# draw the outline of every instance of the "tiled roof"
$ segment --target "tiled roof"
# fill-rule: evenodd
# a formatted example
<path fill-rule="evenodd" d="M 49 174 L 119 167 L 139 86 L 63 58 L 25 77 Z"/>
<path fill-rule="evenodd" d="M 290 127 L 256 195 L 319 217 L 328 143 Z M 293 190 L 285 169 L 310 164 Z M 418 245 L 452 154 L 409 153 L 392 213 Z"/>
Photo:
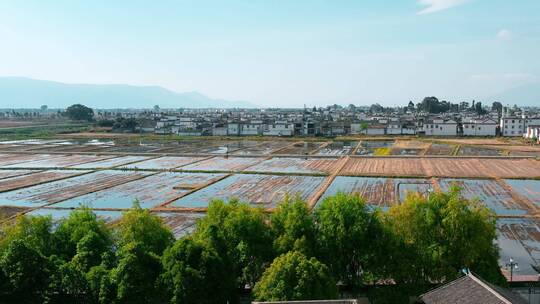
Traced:
<path fill-rule="evenodd" d="M 521 304 L 526 302 L 518 296 L 510 291 L 490 284 L 470 273 L 451 282 L 441 286 L 420 296 L 421 302 L 427 304 L 449 304 L 456 303 L 466 304 L 470 303 L 481 304 L 512 304 L 516 303 Z"/>

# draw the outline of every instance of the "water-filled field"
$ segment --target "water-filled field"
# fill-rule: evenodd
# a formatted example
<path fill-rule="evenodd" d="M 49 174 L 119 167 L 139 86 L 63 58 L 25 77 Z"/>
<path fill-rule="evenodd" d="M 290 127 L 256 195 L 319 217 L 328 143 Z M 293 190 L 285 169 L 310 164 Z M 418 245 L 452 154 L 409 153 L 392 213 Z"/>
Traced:
<path fill-rule="evenodd" d="M 226 200 L 235 198 L 253 205 L 265 208 L 273 208 L 287 195 L 298 195 L 305 200 L 312 194 L 323 181 L 325 177 L 307 176 L 286 176 L 247 174 L 238 174 L 231 176 L 194 193 L 186 196 L 171 204 L 171 206 L 180 207 L 206 207 L 209 201 L 214 198 Z"/>

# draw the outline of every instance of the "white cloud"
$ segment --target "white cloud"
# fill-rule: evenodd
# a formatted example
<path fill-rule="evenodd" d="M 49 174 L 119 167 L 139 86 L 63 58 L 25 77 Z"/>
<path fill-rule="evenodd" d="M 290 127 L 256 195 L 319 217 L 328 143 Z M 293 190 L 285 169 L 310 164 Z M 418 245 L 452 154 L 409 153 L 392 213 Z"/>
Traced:
<path fill-rule="evenodd" d="M 418 5 L 427 6 L 422 10 L 416 13 L 420 15 L 424 14 L 428 14 L 436 12 L 445 10 L 465 3 L 469 1 L 470 0 L 417 0 Z"/>
<path fill-rule="evenodd" d="M 511 38 L 512 34 L 509 30 L 505 29 L 500 30 L 497 34 L 497 37 L 500 39 L 507 39 Z"/>

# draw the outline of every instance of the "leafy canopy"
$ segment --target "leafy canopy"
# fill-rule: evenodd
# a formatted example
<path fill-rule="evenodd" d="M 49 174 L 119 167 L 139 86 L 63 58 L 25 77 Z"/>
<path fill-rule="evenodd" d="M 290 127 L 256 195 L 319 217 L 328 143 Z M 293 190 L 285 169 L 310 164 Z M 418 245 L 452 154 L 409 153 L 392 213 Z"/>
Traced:
<path fill-rule="evenodd" d="M 336 283 L 325 265 L 314 258 L 309 258 L 298 252 L 292 251 L 276 258 L 264 273 L 260 281 L 256 284 L 253 292 L 256 299 L 263 301 L 278 301 L 332 299 L 337 297 Z"/>

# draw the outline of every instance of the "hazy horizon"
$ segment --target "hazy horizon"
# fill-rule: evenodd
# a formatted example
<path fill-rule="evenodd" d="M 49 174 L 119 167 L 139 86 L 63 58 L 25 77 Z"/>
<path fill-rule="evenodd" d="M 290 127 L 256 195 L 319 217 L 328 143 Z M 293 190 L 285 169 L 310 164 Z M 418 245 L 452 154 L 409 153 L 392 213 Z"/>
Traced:
<path fill-rule="evenodd" d="M 425 0 L 381 1 L 366 3 L 351 1 L 167 1 L 158 3 L 125 1 L 105 2 L 35 1 L 3 1 L 0 5 L 0 38 L 3 42 L 0 51 L 0 76 L 14 76 L 77 84 L 123 84 L 139 86 L 160 86 L 176 92 L 197 92 L 213 98 L 247 101 L 261 107 L 307 107 L 340 104 L 368 105 L 377 102 L 383 105 L 402 105 L 409 100 L 417 101 L 426 96 L 434 96 L 454 102 L 484 99 L 524 85 L 540 83 L 540 62 L 537 57 L 540 52 L 540 2 L 532 0 L 516 2 L 500 0 Z"/>

